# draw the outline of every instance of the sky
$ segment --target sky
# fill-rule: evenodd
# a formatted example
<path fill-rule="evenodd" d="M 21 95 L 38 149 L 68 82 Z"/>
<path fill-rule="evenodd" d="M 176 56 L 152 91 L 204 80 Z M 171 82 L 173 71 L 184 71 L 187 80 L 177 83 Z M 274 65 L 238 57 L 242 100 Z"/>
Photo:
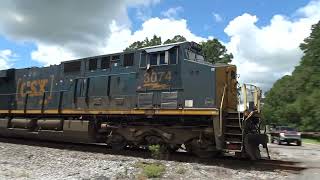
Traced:
<path fill-rule="evenodd" d="M 116 52 L 120 52 L 134 41 L 150 38 L 154 35 L 161 36 L 163 41 L 178 35 L 183 35 L 189 41 L 199 42 L 214 38 L 219 39 L 234 56 L 233 64 L 237 65 L 241 83 L 250 83 L 260 86 L 265 91 L 271 88 L 273 83 L 284 75 L 289 75 L 298 64 L 304 53 L 298 47 L 303 40 L 310 35 L 311 25 L 317 23 L 320 19 L 320 0 L 227 0 L 204 0 L 200 1 L 190 0 L 97 0 L 90 1 L 84 0 L 27 0 L 2 0 L 0 8 L 0 69 L 29 67 L 34 66 L 47 66 L 53 64 L 58 64 L 62 61 L 91 56 Z"/>

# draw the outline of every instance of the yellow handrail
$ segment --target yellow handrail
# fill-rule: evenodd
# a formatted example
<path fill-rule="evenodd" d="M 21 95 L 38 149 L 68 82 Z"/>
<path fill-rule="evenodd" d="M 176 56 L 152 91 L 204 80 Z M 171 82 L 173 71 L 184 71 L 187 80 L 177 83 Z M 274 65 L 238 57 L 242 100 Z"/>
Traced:
<path fill-rule="evenodd" d="M 243 84 L 241 89 L 242 91 L 243 99 L 243 103 L 244 107 L 243 111 L 246 111 L 248 109 L 247 104 L 247 91 L 246 84 Z"/>
<path fill-rule="evenodd" d="M 225 92 L 227 87 L 227 85 L 225 84 L 223 92 L 221 101 L 220 106 L 220 124 L 219 122 L 220 127 L 220 131 L 219 135 L 221 136 L 222 135 L 223 123 L 223 108 L 225 96 Z"/>
<path fill-rule="evenodd" d="M 260 107 L 261 103 L 260 105 L 261 101 L 261 90 L 257 87 L 255 85 L 255 89 L 254 100 L 255 106 L 257 110 L 258 113 L 260 113 Z"/>
<path fill-rule="evenodd" d="M 260 109 L 261 109 L 260 105 L 261 101 L 261 89 L 254 85 L 248 84 L 243 84 L 241 90 L 242 90 L 243 102 L 244 107 L 243 111 L 247 111 L 248 109 L 247 102 L 248 104 L 248 93 L 251 93 L 253 97 L 253 101 L 255 110 L 260 113 Z"/>

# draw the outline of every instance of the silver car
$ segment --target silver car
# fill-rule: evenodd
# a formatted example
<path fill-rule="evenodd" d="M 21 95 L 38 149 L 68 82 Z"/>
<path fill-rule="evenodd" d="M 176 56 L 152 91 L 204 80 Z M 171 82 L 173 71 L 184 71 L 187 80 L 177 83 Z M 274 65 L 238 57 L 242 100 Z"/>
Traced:
<path fill-rule="evenodd" d="M 296 143 L 297 146 L 301 146 L 302 144 L 301 137 L 301 133 L 299 132 L 294 128 L 289 127 L 285 126 L 279 126 L 270 132 L 271 138 L 271 142 L 274 143 L 278 143 L 279 145 L 285 142 L 288 144 L 292 143 Z"/>

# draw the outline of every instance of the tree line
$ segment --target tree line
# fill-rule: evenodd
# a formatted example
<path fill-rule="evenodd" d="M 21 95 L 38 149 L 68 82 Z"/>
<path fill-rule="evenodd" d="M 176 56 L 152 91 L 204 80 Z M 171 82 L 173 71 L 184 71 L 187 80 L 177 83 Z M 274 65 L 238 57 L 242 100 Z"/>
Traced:
<path fill-rule="evenodd" d="M 312 31 L 309 37 L 306 38 L 302 44 L 301 42 L 300 48 L 304 53 L 299 65 L 295 67 L 295 68 L 291 75 L 287 75 L 275 82 L 273 86 L 266 94 L 265 102 L 262 110 L 263 112 L 263 117 L 271 123 L 282 125 L 287 125 L 298 128 L 303 131 L 320 131 L 320 21 L 311 27 Z"/>

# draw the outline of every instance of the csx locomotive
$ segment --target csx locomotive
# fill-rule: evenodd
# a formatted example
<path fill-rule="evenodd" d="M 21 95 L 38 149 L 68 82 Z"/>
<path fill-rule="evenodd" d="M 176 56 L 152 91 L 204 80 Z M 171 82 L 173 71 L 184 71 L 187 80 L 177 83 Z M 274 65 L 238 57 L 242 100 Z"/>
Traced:
<path fill-rule="evenodd" d="M 60 64 L 47 67 L 36 67 L 20 69 L 10 69 L 0 71 L 0 135 L 87 143 L 102 142 L 111 145 L 113 149 L 120 149 L 131 146 L 143 147 L 154 144 L 158 144 L 167 151 L 174 151 L 183 146 L 188 152 L 193 153 L 201 157 L 209 157 L 225 151 L 231 152 L 254 159 L 260 158 L 259 144 L 266 145 L 265 135 L 260 134 L 259 100 L 260 90 L 256 87 L 253 92 L 255 101 L 248 101 L 244 97 L 244 111 L 238 111 L 238 91 L 236 66 L 226 64 L 213 64 L 206 62 L 202 55 L 200 46 L 193 42 L 178 43 L 144 48 L 133 51 L 98 56 L 69 61 L 65 61 Z M 245 95 L 249 92 L 244 88 Z"/>

